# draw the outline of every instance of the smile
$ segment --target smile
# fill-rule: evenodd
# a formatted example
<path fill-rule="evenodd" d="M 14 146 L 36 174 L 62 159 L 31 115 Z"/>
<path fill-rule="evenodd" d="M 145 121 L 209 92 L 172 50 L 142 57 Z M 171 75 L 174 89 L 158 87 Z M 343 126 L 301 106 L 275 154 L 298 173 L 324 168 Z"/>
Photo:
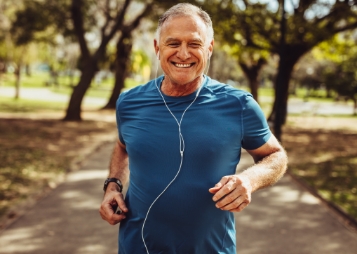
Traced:
<path fill-rule="evenodd" d="M 192 66 L 194 64 L 184 64 L 174 63 L 175 66 L 179 68 L 188 68 Z"/>

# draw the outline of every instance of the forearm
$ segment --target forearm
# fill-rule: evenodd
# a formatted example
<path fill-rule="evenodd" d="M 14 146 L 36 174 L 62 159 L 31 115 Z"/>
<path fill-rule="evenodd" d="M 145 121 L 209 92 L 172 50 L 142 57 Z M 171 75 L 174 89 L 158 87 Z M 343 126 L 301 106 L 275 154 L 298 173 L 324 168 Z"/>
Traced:
<path fill-rule="evenodd" d="M 278 181 L 282 177 L 286 170 L 287 166 L 287 156 L 283 148 L 273 135 L 272 135 L 266 143 L 257 149 L 246 151 L 253 157 L 255 164 L 239 174 L 225 176 L 213 187 L 209 189 L 209 192 L 213 194 L 213 201 L 216 202 L 216 207 L 222 210 L 234 212 L 241 212 L 251 201 L 251 193 L 257 190 L 271 185 Z"/>
<path fill-rule="evenodd" d="M 119 179 L 122 183 L 124 186 L 128 180 L 129 176 L 129 169 L 128 156 L 124 145 L 122 145 L 119 140 L 115 145 L 112 155 L 110 163 L 109 177 L 111 178 L 115 178 Z M 117 185 L 114 183 L 110 183 L 107 188 L 117 188 Z"/>
<path fill-rule="evenodd" d="M 276 183 L 284 174 L 286 172 L 288 159 L 286 154 L 283 148 L 278 149 L 280 150 L 274 152 L 269 155 L 264 157 L 260 160 L 258 160 L 255 164 L 238 175 L 248 178 L 249 182 L 251 183 L 252 191 L 253 192 L 259 189 L 270 186 Z"/>
<path fill-rule="evenodd" d="M 108 185 L 99 210 L 101 217 L 112 225 L 114 225 L 120 222 L 126 218 L 126 213 L 128 212 L 128 208 L 126 206 L 123 193 L 120 192 L 120 187 L 114 182 L 110 182 Z M 116 178 L 120 180 L 124 186 L 129 176 L 128 161 L 128 155 L 126 151 L 125 146 L 118 141 L 114 147 L 112 156 L 110 166 L 109 178 Z M 118 214 L 117 209 L 122 212 Z"/>

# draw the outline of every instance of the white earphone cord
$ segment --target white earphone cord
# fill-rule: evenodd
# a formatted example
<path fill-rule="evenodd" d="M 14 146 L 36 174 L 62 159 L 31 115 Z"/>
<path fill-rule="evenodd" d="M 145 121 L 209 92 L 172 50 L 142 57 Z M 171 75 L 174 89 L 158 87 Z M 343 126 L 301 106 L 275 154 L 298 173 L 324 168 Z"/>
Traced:
<path fill-rule="evenodd" d="M 145 247 L 147 254 L 150 254 L 147 247 L 144 237 L 144 228 L 149 214 L 152 207 L 155 203 L 163 194 L 170 186 L 176 179 L 179 174 L 180 173 L 183 161 L 183 156 L 185 148 L 185 145 L 183 136 L 181 132 L 181 124 L 184 116 L 187 110 L 191 107 L 198 97 L 199 94 L 202 87 L 202 83 L 198 90 L 194 99 L 188 106 L 184 111 L 179 122 L 168 106 L 164 97 L 161 92 L 161 91 L 156 82 L 157 82 L 158 64 L 158 60 L 156 66 L 155 81 L 155 85 L 166 107 L 175 120 L 178 126 L 180 145 L 180 156 L 181 156 L 179 168 L 175 176 L 174 177 L 164 189 L 154 200 L 149 207 L 143 222 L 141 233 L 143 243 Z M 209 63 L 207 68 L 206 75 L 207 75 L 209 67 Z"/>

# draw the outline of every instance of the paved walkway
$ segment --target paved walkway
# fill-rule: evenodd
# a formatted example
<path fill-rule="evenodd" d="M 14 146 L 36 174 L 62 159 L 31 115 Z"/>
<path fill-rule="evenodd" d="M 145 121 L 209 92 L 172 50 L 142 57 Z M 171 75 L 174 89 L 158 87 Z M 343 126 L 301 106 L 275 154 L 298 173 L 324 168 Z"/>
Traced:
<path fill-rule="evenodd" d="M 26 253 L 41 254 L 54 254 L 58 253 L 75 254 L 89 253 L 102 254 L 114 254 L 117 250 L 117 240 L 118 227 L 109 225 L 99 217 L 98 209 L 102 198 L 102 184 L 107 175 L 107 166 L 113 146 L 112 142 L 102 146 L 97 152 L 90 156 L 80 170 L 70 173 L 66 181 L 41 200 L 22 217 L 15 222 L 0 235 L 0 254 L 14 254 Z M 320 201 L 296 184 L 289 176 L 285 176 L 276 186 L 253 193 L 252 204 L 241 213 L 236 213 L 237 238 L 239 254 L 334 254 L 338 253 L 349 254 L 357 254 L 357 233 L 345 227 L 334 213 L 324 206 Z M 251 163 L 250 156 L 244 153 L 240 167 L 245 167 Z"/>

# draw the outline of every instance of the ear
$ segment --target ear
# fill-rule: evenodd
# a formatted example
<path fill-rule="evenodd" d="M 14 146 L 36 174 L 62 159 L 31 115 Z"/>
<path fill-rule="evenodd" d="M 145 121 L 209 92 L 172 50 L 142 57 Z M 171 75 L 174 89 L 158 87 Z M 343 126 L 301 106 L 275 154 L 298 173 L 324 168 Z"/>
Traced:
<path fill-rule="evenodd" d="M 208 47 L 209 54 L 208 52 L 208 58 L 210 58 L 211 57 L 213 52 L 214 41 L 213 38 Z"/>
<path fill-rule="evenodd" d="M 159 48 L 158 43 L 156 39 L 154 39 L 154 47 L 155 53 L 158 59 L 159 59 Z"/>

